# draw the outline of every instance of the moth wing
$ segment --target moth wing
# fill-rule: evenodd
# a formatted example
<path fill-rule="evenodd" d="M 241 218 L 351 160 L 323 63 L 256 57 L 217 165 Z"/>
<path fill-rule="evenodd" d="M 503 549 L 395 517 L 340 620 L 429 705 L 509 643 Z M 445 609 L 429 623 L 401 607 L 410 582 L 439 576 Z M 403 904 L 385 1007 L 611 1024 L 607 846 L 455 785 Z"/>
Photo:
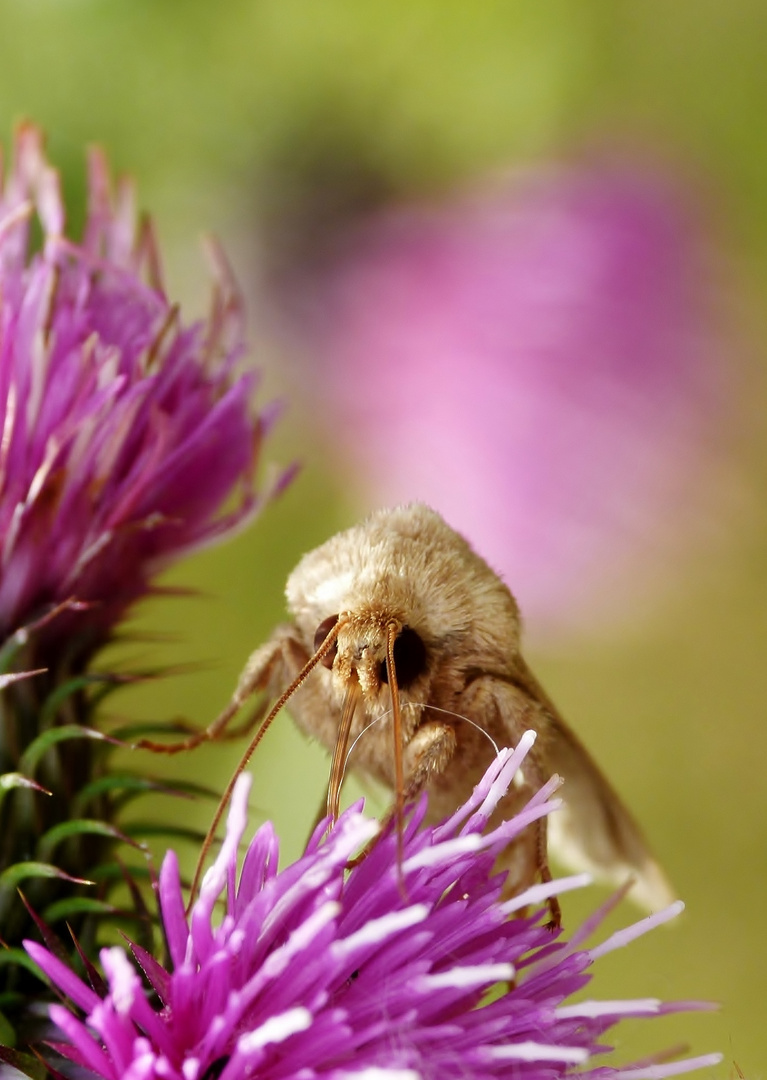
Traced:
<path fill-rule="evenodd" d="M 517 669 L 520 683 L 546 716 L 536 746 L 538 759 L 546 775 L 558 774 L 565 780 L 562 789 L 563 807 L 549 818 L 548 838 L 550 847 L 556 858 L 569 868 L 592 873 L 596 879 L 620 885 L 630 877 L 635 880 L 628 896 L 650 912 L 661 909 L 675 900 L 675 893 L 659 864 L 652 855 L 640 828 L 630 812 L 576 735 L 566 724 L 523 660 L 519 657 Z"/>
<path fill-rule="evenodd" d="M 636 903 L 650 911 L 660 910 L 675 900 L 675 893 L 662 869 L 651 853 L 639 826 L 585 749 L 569 729 L 557 721 L 545 748 L 547 766 L 564 778 L 562 810 L 550 818 L 549 839 L 552 850 L 565 865 L 588 870 L 598 879 L 619 884 L 631 876 L 635 882 L 628 894 Z"/>

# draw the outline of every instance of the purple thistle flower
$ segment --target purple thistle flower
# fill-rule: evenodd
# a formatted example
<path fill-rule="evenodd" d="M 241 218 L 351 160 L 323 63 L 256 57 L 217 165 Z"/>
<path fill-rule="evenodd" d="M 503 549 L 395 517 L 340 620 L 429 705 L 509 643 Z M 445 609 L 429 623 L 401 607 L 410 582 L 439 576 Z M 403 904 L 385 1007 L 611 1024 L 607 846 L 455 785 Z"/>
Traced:
<path fill-rule="evenodd" d="M 656 1080 L 720 1061 L 719 1055 L 633 1068 L 596 1065 L 605 1051 L 600 1038 L 622 1017 L 646 1017 L 699 1006 L 689 1003 L 664 1005 L 654 999 L 566 1002 L 588 984 L 592 960 L 678 913 L 679 903 L 590 950 L 579 947 L 588 927 L 568 944 L 544 926 L 541 905 L 549 894 L 585 883 L 583 876 L 533 888 L 509 901 L 501 901 L 502 876 L 493 871 L 495 856 L 529 824 L 555 808 L 555 779 L 538 792 L 522 812 L 489 833 L 482 832 L 535 738 L 528 732 L 515 751 L 502 751 L 466 805 L 436 828 L 421 828 L 426 802 L 422 799 L 405 825 L 402 865 L 397 867 L 397 836 L 389 829 L 362 863 L 347 872 L 347 861 L 374 835 L 378 826 L 354 807 L 344 813 L 326 839 L 320 826 L 299 861 L 278 872 L 278 841 L 269 823 L 257 830 L 238 871 L 237 850 L 245 828 L 249 780 L 242 777 L 234 794 L 224 844 L 187 919 L 175 853 L 167 852 L 159 879 L 159 898 L 171 965 L 167 969 L 140 947 L 131 947 L 154 992 L 148 997 L 136 968 L 121 948 L 104 949 L 100 957 L 109 988 L 96 993 L 44 947 L 28 941 L 25 947 L 56 986 L 86 1015 L 83 1021 L 62 1005 L 51 1006 L 50 1017 L 68 1040 L 55 1046 L 71 1061 L 108 1080 L 209 1080 L 347 1078 L 414 1080 L 418 1077 L 554 1078 L 571 1075 L 619 1080 Z M 217 902 L 225 894 L 225 906 L 214 919 Z"/>
<path fill-rule="evenodd" d="M 99 641 L 132 601 L 147 590 L 150 576 L 178 554 L 214 539 L 244 520 L 254 509 L 253 468 L 264 419 L 254 421 L 248 413 L 254 375 L 237 376 L 236 365 L 244 349 L 243 323 L 238 294 L 222 257 L 217 257 L 217 284 L 210 321 L 185 326 L 163 292 L 151 224 L 137 228 L 132 184 L 122 179 L 112 201 L 106 160 L 97 150 L 90 155 L 88 215 L 81 244 L 67 238 L 58 175 L 45 160 L 40 132 L 27 124 L 18 130 L 12 166 L 0 189 L 0 639 L 61 602 L 82 601 L 90 605 L 86 622 L 91 644 Z M 41 251 L 32 250 L 32 216 L 36 211 L 44 234 Z M 225 515 L 219 510 L 237 484 L 243 488 L 237 504 Z M 53 620 L 47 633 L 71 629 L 71 617 Z"/>
<path fill-rule="evenodd" d="M 112 196 L 107 162 L 97 150 L 90 155 L 87 220 L 79 243 L 68 237 L 58 175 L 45 159 L 41 133 L 31 125 L 21 126 L 7 173 L 0 167 L 0 652 L 3 670 L 34 677 L 3 685 L 0 741 L 0 917 L 6 962 L 0 972 L 0 995 L 5 1003 L 2 1040 L 23 1047 L 33 1031 L 39 981 L 15 963 L 32 921 L 17 892 L 21 881 L 30 906 L 55 924 L 66 919 L 81 940 L 96 941 L 102 916 L 111 914 L 115 870 L 131 875 L 130 855 L 116 864 L 112 853 L 126 839 L 118 824 L 122 808 L 142 790 L 157 787 L 152 778 L 111 769 L 109 745 L 98 732 L 97 707 L 122 678 L 90 669 L 92 658 L 129 606 L 150 588 L 151 578 L 174 558 L 243 524 L 258 507 L 253 479 L 260 440 L 271 417 L 250 414 L 254 375 L 237 373 L 244 349 L 244 324 L 239 295 L 222 254 L 212 246 L 216 280 L 210 317 L 186 326 L 164 293 L 151 224 L 137 224 L 132 185 L 123 179 Z M 137 884 L 132 894 L 137 919 L 143 914 Z M 0 1062 L 10 1061 L 8 1047 L 0 1047 Z"/>

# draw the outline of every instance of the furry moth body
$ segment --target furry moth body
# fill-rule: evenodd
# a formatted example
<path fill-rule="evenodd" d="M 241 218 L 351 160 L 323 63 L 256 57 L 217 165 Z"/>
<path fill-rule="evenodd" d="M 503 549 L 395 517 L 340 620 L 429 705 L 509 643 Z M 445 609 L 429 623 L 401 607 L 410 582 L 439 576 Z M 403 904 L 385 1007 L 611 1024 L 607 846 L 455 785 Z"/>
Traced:
<path fill-rule="evenodd" d="M 277 628 L 270 640 L 250 657 L 232 703 L 238 705 L 257 689 L 274 699 L 293 683 L 325 640 L 327 653 L 291 694 L 289 710 L 299 727 L 338 755 L 339 726 L 345 723 L 341 752 L 352 746 L 349 766 L 395 790 L 401 781 L 400 801 L 427 789 L 430 821 L 445 817 L 466 800 L 486 769 L 497 745 L 515 745 L 526 728 L 538 734 L 521 783 L 510 791 L 496 813 L 508 818 L 554 773 L 563 777 L 563 807 L 549 818 L 549 845 L 564 865 L 619 884 L 633 877 L 632 899 L 652 910 L 671 902 L 674 894 L 630 813 L 537 682 L 521 656 L 519 613 L 511 592 L 468 543 L 427 506 L 414 504 L 380 511 L 304 556 L 288 579 L 285 593 L 293 621 Z M 507 852 L 510 891 L 531 883 L 542 868 L 533 829 L 527 841 L 523 837 Z M 400 699 L 402 752 L 399 779 L 392 752 L 392 698 L 387 665 L 387 633 L 393 635 L 393 658 Z M 335 628 L 336 639 L 329 647 L 327 635 Z"/>

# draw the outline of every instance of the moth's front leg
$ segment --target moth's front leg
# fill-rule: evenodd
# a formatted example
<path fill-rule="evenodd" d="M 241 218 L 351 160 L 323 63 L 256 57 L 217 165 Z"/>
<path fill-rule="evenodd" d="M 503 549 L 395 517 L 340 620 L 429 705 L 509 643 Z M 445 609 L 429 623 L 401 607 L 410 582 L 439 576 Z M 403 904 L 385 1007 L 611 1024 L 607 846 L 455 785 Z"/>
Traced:
<path fill-rule="evenodd" d="M 250 696 L 258 692 L 265 692 L 263 701 L 249 718 L 244 730 L 248 730 L 261 718 L 270 700 L 291 683 L 309 658 L 294 626 L 286 624 L 277 628 L 270 640 L 253 652 L 249 658 L 239 678 L 232 698 L 225 708 L 205 730 L 195 732 L 186 739 L 173 743 L 159 743 L 146 739 L 138 741 L 136 747 L 162 753 L 172 754 L 192 749 L 204 743 L 221 737 L 233 718 Z"/>
<path fill-rule="evenodd" d="M 403 755 L 403 770 L 405 778 L 405 785 L 403 794 L 405 803 L 413 801 L 435 776 L 442 774 L 448 766 L 455 753 L 457 742 L 455 731 L 451 726 L 437 721 L 430 721 L 420 725 L 405 748 Z"/>
<path fill-rule="evenodd" d="M 270 640 L 253 652 L 245 664 L 228 708 L 237 711 L 255 692 L 266 691 L 267 699 L 281 693 L 297 676 L 308 660 L 309 655 L 293 624 L 283 624 L 276 629 Z M 220 721 L 219 717 L 211 727 Z"/>
<path fill-rule="evenodd" d="M 457 741 L 454 730 L 448 725 L 438 722 L 427 722 L 418 727 L 413 737 L 404 749 L 403 758 L 404 785 L 403 798 L 404 803 L 412 802 L 424 789 L 431 779 L 445 771 L 454 755 Z M 377 841 L 377 837 L 373 838 L 359 855 L 350 861 L 349 866 L 355 866 L 362 862 Z M 383 830 L 396 818 L 397 808 L 396 802 L 386 813 L 382 822 Z"/>
<path fill-rule="evenodd" d="M 503 746 L 516 746 L 525 730 L 534 729 L 545 745 L 550 720 L 544 708 L 523 687 L 498 676 L 486 675 L 472 681 L 459 699 L 458 711 L 471 719 Z M 508 871 L 503 893 L 509 898 L 540 880 L 545 883 L 552 881 L 548 861 L 547 818 L 538 818 L 498 858 L 499 867 Z M 529 752 L 509 791 L 500 801 L 488 824 L 489 829 L 514 816 L 551 776 L 551 770 L 546 767 L 544 757 L 537 742 Z M 558 927 L 561 922 L 561 911 L 556 897 L 551 897 L 548 902 L 552 927 Z"/>

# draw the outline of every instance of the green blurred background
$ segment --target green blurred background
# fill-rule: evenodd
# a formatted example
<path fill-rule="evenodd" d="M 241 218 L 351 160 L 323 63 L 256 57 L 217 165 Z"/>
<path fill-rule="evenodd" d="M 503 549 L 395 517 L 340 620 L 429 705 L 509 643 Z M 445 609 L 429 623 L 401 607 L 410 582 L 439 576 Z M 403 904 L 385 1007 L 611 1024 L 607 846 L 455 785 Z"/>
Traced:
<path fill-rule="evenodd" d="M 600 962 L 594 991 L 601 996 L 704 997 L 722 1002 L 721 1013 L 625 1026 L 619 1038 L 625 1057 L 681 1041 L 726 1054 L 717 1076 L 764 1075 L 764 1003 L 767 996 L 767 815 L 765 811 L 766 716 L 767 524 L 759 507 L 766 484 L 761 300 L 767 280 L 766 6 L 756 0 L 695 0 L 556 3 L 314 0 L 233 0 L 219 5 L 193 0 L 0 0 L 0 131 L 7 145 L 15 121 L 28 116 L 48 130 L 50 151 L 82 220 L 83 147 L 94 140 L 105 146 L 114 165 L 138 178 L 141 204 L 155 215 L 163 245 L 169 288 L 192 315 L 204 312 L 208 280 L 198 238 L 203 228 L 220 236 L 244 285 L 251 312 L 254 361 L 267 369 L 263 399 L 290 392 L 276 347 L 259 317 L 257 228 L 276 180 L 302 172 L 301 138 L 326 126 L 359 143 L 389 190 L 404 194 L 438 188 L 498 166 L 560 158 L 609 132 L 673 154 L 711 195 L 715 226 L 735 275 L 748 355 L 743 370 L 751 403 L 734 450 L 738 482 L 753 495 L 753 511 L 712 555 L 690 559 L 652 617 L 605 640 L 573 634 L 528 656 L 545 685 L 633 807 L 689 908 L 678 924 Z M 166 582 L 201 590 L 199 598 L 145 602 L 133 628 L 168 640 L 123 647 L 122 662 L 189 665 L 187 672 L 124 694 L 113 706 L 129 717 L 183 715 L 205 725 L 225 702 L 246 655 L 282 616 L 283 580 L 301 554 L 358 516 L 321 447 L 289 408 L 266 454 L 275 461 L 304 460 L 301 477 L 248 533 L 172 570 Z M 324 787 L 327 759 L 301 739 L 285 717 L 271 732 L 255 763 L 254 809 L 277 820 L 288 858 L 297 854 Z M 200 780 L 221 786 L 237 758 L 236 746 L 202 748 L 185 766 Z M 597 891 L 566 905 L 569 925 L 596 904 Z M 211 807 L 173 808 L 185 825 L 206 823 Z M 634 914 L 625 907 L 610 925 L 627 922 Z"/>

